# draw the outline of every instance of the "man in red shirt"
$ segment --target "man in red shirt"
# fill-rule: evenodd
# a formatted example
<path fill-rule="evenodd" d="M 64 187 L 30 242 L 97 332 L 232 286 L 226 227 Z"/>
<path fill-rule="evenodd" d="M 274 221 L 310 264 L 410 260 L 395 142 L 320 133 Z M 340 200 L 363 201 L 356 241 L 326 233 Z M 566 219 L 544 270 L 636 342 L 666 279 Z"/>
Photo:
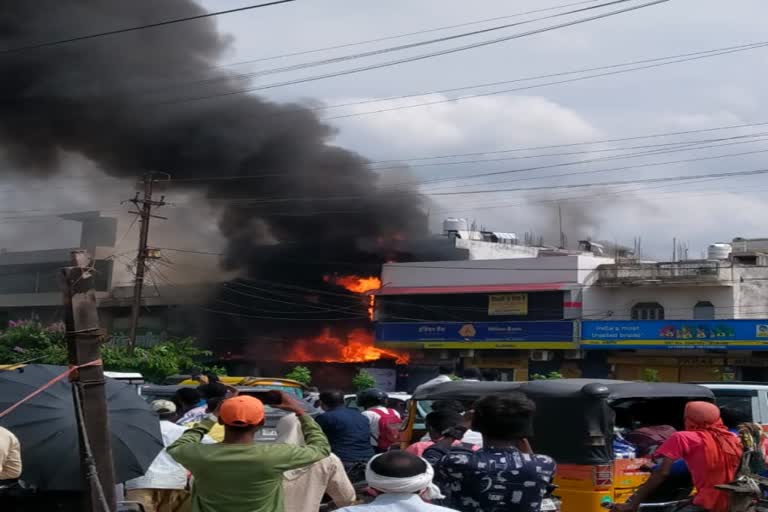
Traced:
<path fill-rule="evenodd" d="M 669 475 L 673 463 L 679 459 L 683 459 L 688 467 L 697 491 L 692 503 L 679 512 L 728 512 L 728 494 L 717 489 L 715 485 L 725 484 L 732 481 L 738 468 L 742 452 L 741 444 L 738 438 L 727 430 L 721 419 L 719 407 L 707 402 L 689 402 L 685 409 L 685 431 L 676 432 L 656 450 L 654 457 L 661 457 L 662 461 L 645 484 L 639 488 L 635 494 L 627 503 L 614 506 L 614 511 L 623 512 L 634 512 Z"/>

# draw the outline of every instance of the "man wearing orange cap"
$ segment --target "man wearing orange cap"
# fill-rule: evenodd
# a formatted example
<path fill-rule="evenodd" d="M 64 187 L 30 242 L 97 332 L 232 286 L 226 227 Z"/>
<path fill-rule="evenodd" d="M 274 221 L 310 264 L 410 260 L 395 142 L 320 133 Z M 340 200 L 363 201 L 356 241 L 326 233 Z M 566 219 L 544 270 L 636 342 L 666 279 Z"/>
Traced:
<path fill-rule="evenodd" d="M 167 453 L 191 472 L 194 479 L 192 490 L 193 512 L 279 512 L 283 511 L 282 472 L 312 464 L 330 455 L 330 446 L 321 429 L 295 398 L 281 392 L 281 403 L 273 406 L 296 414 L 299 419 L 305 440 L 305 446 L 282 444 L 254 443 L 254 434 L 264 424 L 264 404 L 256 398 L 248 396 L 236 396 L 223 401 L 218 412 L 218 418 L 214 415 L 207 416 L 195 427 L 189 430 L 167 449 Z M 204 445 L 199 442 L 217 421 L 225 427 L 225 436 L 223 442 L 213 445 Z"/>

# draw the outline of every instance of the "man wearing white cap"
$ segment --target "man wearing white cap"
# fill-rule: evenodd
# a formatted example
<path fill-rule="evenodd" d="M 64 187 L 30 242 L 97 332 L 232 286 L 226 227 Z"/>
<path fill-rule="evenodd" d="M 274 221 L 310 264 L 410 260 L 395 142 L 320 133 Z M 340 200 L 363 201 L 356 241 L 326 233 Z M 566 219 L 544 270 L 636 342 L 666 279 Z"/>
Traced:
<path fill-rule="evenodd" d="M 172 459 L 164 448 L 156 457 L 144 476 L 129 481 L 125 483 L 127 501 L 135 501 L 143 504 L 145 512 L 185 512 L 191 509 L 190 495 L 187 489 L 187 470 Z M 159 417 L 164 446 L 167 447 L 178 439 L 187 429 L 173 422 L 177 411 L 174 403 L 167 400 L 157 400 L 152 402 L 151 406 L 153 410 Z M 206 442 L 213 443 L 212 439 Z"/>
<path fill-rule="evenodd" d="M 370 488 L 378 494 L 372 503 L 339 509 L 339 512 L 423 512 L 452 512 L 453 509 L 432 505 L 424 500 L 439 499 L 443 498 L 438 489 L 432 483 L 434 473 L 432 467 L 424 459 L 403 451 L 391 451 L 373 457 L 369 462 L 366 469 L 366 479 Z"/>

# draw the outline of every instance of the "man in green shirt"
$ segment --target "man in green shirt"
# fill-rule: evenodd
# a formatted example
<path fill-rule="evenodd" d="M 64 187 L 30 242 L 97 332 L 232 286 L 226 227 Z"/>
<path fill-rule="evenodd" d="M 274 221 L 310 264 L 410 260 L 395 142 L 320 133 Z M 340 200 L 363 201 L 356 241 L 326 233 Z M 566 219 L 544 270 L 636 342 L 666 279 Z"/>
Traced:
<path fill-rule="evenodd" d="M 300 421 L 306 445 L 302 446 L 279 444 L 254 443 L 254 434 L 264 424 L 264 406 L 260 400 L 249 396 L 236 396 L 223 401 L 219 409 L 218 418 L 214 415 L 207 416 L 195 427 L 190 429 L 167 449 L 168 454 L 191 472 L 194 479 L 192 491 L 193 512 L 283 512 L 283 500 L 281 486 L 283 472 L 312 464 L 330 455 L 330 446 L 320 427 L 305 411 L 297 400 L 285 393 L 281 393 L 282 401 L 276 407 L 296 414 Z M 218 422 L 225 426 L 225 436 L 223 442 L 215 444 L 200 444 L 201 439 Z"/>

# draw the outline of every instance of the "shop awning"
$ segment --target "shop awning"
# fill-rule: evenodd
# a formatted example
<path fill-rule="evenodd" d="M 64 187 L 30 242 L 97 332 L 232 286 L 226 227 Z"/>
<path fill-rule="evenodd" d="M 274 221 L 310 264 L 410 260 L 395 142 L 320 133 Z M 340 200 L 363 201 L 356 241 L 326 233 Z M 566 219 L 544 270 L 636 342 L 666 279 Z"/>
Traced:
<path fill-rule="evenodd" d="M 377 295 L 393 295 L 450 294 L 482 293 L 503 292 L 521 292 L 554 291 L 571 289 L 578 283 L 559 283 L 499 284 L 446 286 L 410 287 L 391 287 L 385 286 L 371 293 Z"/>

